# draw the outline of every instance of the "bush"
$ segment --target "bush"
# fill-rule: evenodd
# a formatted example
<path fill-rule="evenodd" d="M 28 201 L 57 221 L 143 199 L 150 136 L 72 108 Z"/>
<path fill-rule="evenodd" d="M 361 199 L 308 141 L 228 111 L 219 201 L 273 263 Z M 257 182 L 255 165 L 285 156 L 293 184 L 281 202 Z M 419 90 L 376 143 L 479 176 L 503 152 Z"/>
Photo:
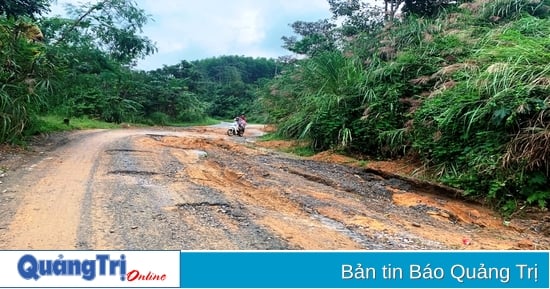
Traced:
<path fill-rule="evenodd" d="M 170 121 L 170 117 L 166 114 L 161 112 L 154 112 L 148 116 L 148 118 L 152 123 L 154 125 L 162 125 L 160 126 L 168 125 Z"/>

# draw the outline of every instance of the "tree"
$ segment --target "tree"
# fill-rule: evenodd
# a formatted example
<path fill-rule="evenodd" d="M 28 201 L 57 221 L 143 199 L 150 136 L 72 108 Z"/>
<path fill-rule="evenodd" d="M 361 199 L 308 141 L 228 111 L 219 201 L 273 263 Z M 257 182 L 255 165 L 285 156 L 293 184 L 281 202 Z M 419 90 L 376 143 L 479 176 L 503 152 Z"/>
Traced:
<path fill-rule="evenodd" d="M 353 36 L 362 33 L 374 33 L 381 27 L 385 19 L 384 12 L 380 7 L 371 5 L 359 0 L 328 0 L 330 6 L 330 10 L 333 14 L 333 19 L 336 20 L 341 19 L 342 24 L 340 29 L 343 36 Z"/>
<path fill-rule="evenodd" d="M 414 14 L 420 16 L 426 16 L 431 17 L 435 16 L 443 9 L 451 5 L 455 5 L 463 2 L 467 2 L 467 0 L 404 0 L 403 12 L 407 14 Z"/>
<path fill-rule="evenodd" d="M 132 79 L 136 76 L 130 69 L 137 59 L 153 53 L 156 49 L 149 39 L 140 35 L 141 29 L 150 18 L 131 0 L 103 0 L 94 4 L 88 3 L 78 7 L 69 5 L 68 10 L 73 19 L 59 18 L 42 18 L 40 24 L 44 32 L 48 58 L 56 65 L 56 77 L 51 81 L 53 89 L 48 95 L 48 107 L 44 107 L 43 111 L 52 111 L 65 117 L 78 116 L 88 116 L 113 122 L 134 121 L 140 117 L 144 109 L 145 98 L 129 86 L 138 83 Z"/>
<path fill-rule="evenodd" d="M 2 0 L 0 3 L 0 16 L 4 15 L 9 18 L 17 18 L 23 16 L 34 18 L 38 15 L 41 15 L 50 11 L 49 7 L 51 0 Z"/>
<path fill-rule="evenodd" d="M 202 76 L 201 84 L 198 88 L 199 94 L 203 100 L 209 103 L 208 112 L 211 116 L 229 118 L 241 113 L 250 111 L 252 105 L 257 97 L 257 87 L 266 79 L 271 79 L 275 76 L 277 69 L 277 63 L 271 59 L 246 57 L 240 56 L 223 56 L 219 57 L 200 60 L 192 63 Z"/>
<path fill-rule="evenodd" d="M 155 53 L 157 49 L 154 44 L 149 38 L 139 35 L 142 31 L 142 29 L 148 22 L 150 18 L 144 11 L 138 7 L 135 1 L 131 0 L 103 0 L 94 4 L 88 3 L 78 7 L 72 5 L 68 5 L 69 14 L 76 18 L 68 25 L 61 26 L 62 31 L 58 32 L 59 38 L 53 41 L 54 45 L 66 44 L 70 44 L 72 34 L 75 41 L 75 32 L 77 41 L 82 38 L 92 39 L 96 47 L 105 52 L 115 60 L 127 65 L 134 65 L 137 59 Z"/>
<path fill-rule="evenodd" d="M 399 8 L 404 1 L 405 0 L 384 0 L 384 4 L 385 18 L 387 20 L 393 20 L 395 16 L 395 15 L 399 9 Z"/>
<path fill-rule="evenodd" d="M 324 19 L 313 22 L 299 21 L 294 22 L 291 26 L 298 36 L 282 36 L 283 47 L 294 53 L 309 56 L 313 56 L 333 51 L 342 50 L 349 38 L 364 33 L 371 34 L 375 33 L 383 26 L 385 18 L 382 8 L 368 4 L 364 1 L 358 0 L 328 0 L 332 14 L 331 19 Z"/>
<path fill-rule="evenodd" d="M 291 26 L 296 34 L 301 35 L 301 40 L 294 36 L 287 37 L 283 35 L 282 39 L 284 43 L 283 47 L 294 53 L 311 56 L 328 51 L 332 51 L 336 49 L 336 38 L 334 29 L 337 25 L 326 19 L 314 22 L 298 21 L 294 22 Z"/>

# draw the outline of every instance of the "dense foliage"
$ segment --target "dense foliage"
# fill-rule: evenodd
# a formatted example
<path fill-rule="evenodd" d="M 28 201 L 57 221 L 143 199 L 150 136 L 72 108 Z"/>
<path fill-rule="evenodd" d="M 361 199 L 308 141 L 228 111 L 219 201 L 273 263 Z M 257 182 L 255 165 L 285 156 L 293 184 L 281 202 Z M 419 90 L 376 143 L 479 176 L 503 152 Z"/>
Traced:
<path fill-rule="evenodd" d="M 375 157 L 397 157 L 405 155 L 422 160 L 430 176 L 464 190 L 466 195 L 495 202 L 507 212 L 515 210 L 521 201 L 546 207 L 550 198 L 550 37 L 550 0 L 531 0 L 463 1 L 424 1 L 422 5 L 431 3 L 444 5 L 436 11 L 426 6 L 416 6 L 416 13 L 409 13 L 403 18 L 390 20 L 365 11 L 366 5 L 349 5 L 359 1 L 330 1 L 337 19 L 345 18 L 340 26 L 327 19 L 324 26 L 312 25 L 309 32 L 301 29 L 296 32 L 303 37 L 292 39 L 294 47 L 314 47 L 318 49 L 303 51 L 308 57 L 270 83 L 264 91 L 262 101 L 279 127 L 278 133 L 286 137 L 310 139 L 313 149 L 320 150 L 334 148 Z M 353 15 L 371 15 L 369 26 L 354 25 Z M 330 45 L 326 39 L 314 35 L 331 35 L 335 41 Z M 415 12 L 409 7 L 404 11 Z"/>
<path fill-rule="evenodd" d="M 49 0 L 3 0 L 0 3 L 0 16 L 4 16 L 8 18 L 29 17 L 33 18 L 37 16 L 41 15 L 49 11 Z"/>
<path fill-rule="evenodd" d="M 257 95 L 257 90 L 265 81 L 273 78 L 278 72 L 280 64 L 271 59 L 246 57 L 240 56 L 224 56 L 220 57 L 206 59 L 191 62 L 200 76 L 200 82 L 197 86 L 201 99 L 208 104 L 206 112 L 210 116 L 218 118 L 232 118 L 243 113 L 256 112 L 252 115 L 256 115 L 258 111 L 254 106 Z"/>

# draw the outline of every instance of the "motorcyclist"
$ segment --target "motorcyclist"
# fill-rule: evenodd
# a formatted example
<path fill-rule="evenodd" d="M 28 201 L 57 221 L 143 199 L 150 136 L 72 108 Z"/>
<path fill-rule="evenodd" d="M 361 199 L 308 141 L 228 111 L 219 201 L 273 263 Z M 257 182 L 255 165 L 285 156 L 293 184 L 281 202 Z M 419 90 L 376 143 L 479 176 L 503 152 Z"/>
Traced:
<path fill-rule="evenodd" d="M 240 114 L 242 115 L 236 117 L 235 120 L 236 121 L 240 131 L 242 131 L 243 134 L 245 129 L 245 128 L 247 124 L 246 117 L 244 114 Z"/>

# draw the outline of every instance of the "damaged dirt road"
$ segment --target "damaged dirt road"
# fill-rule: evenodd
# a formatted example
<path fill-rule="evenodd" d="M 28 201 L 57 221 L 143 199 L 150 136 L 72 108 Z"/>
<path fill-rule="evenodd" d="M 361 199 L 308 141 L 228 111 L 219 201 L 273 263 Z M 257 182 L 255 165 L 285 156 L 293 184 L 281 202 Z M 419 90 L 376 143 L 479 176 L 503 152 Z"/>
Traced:
<path fill-rule="evenodd" d="M 264 126 L 250 126 L 244 138 L 226 136 L 224 126 L 158 129 L 129 129 L 82 131 L 55 137 L 34 148 L 31 152 L 0 156 L 0 249 L 119 249 L 130 250 L 153 249 L 222 249 L 226 250 L 285 249 L 333 250 L 360 249 L 549 249 L 548 218 L 541 215 L 535 220 L 514 219 L 506 223 L 495 213 L 481 206 L 450 198 L 401 179 L 378 175 L 356 167 L 287 155 L 266 147 L 255 140 Z"/>

